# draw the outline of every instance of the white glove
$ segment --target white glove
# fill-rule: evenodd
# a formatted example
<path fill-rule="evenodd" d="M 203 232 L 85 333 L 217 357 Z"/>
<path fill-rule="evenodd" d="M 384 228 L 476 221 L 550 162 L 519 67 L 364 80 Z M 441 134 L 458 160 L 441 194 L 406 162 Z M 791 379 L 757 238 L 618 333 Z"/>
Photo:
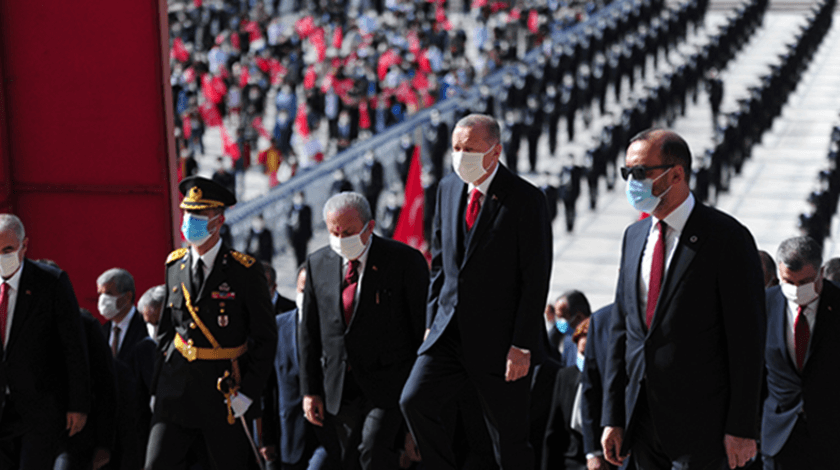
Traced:
<path fill-rule="evenodd" d="M 233 411 L 236 418 L 243 416 L 247 411 L 253 401 L 245 395 L 241 393 L 237 393 L 231 397 L 231 407 Z"/>

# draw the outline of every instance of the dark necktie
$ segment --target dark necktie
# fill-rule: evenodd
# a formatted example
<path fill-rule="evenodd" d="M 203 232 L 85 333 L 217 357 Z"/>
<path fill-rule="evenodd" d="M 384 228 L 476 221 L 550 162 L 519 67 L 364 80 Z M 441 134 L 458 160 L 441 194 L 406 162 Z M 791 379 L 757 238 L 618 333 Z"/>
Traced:
<path fill-rule="evenodd" d="M 111 344 L 111 349 L 113 357 L 117 357 L 119 341 L 121 330 L 118 326 L 113 326 L 113 338 Z"/>
<path fill-rule="evenodd" d="M 805 306 L 799 304 L 797 311 L 797 316 L 795 320 L 794 331 L 794 340 L 797 366 L 800 371 L 803 369 L 808 348 L 808 344 L 810 336 L 810 330 L 807 319 L 805 316 Z"/>
<path fill-rule="evenodd" d="M 659 225 L 659 236 L 655 245 L 652 258 L 647 301 L 646 314 L 646 325 L 649 330 L 653 319 L 657 301 L 660 293 L 662 280 L 664 274 L 665 262 L 665 238 L 667 225 L 664 221 L 660 220 Z"/>
<path fill-rule="evenodd" d="M 0 285 L 0 345 L 5 345 L 5 335 L 7 319 L 8 309 L 9 295 L 9 291 L 10 287 L 8 283 L 4 282 Z"/>
<path fill-rule="evenodd" d="M 349 325 L 353 312 L 355 294 L 358 281 L 358 272 L 359 260 L 351 260 L 349 264 L 343 281 L 342 300 L 342 305 L 345 322 L 345 325 Z"/>
<path fill-rule="evenodd" d="M 196 270 L 194 278 L 194 286 L 196 296 L 200 292 L 204 281 L 204 264 L 200 257 L 197 263 Z"/>
<path fill-rule="evenodd" d="M 465 218 L 466 220 L 467 230 L 471 230 L 477 219 L 480 209 L 480 202 L 481 192 L 476 188 L 472 190 L 468 204 Z"/>

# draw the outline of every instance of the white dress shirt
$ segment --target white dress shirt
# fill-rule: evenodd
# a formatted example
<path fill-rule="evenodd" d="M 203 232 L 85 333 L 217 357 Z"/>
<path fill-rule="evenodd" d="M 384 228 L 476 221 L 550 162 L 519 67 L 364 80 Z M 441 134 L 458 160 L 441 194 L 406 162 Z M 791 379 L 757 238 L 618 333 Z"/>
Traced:
<path fill-rule="evenodd" d="M 798 312 L 798 304 L 787 299 L 786 345 L 792 362 L 796 365 L 795 330 L 795 323 Z M 804 313 L 812 337 L 815 323 L 819 296 L 805 306 Z M 806 360 L 807 362 L 807 353 Z"/>
<path fill-rule="evenodd" d="M 359 301 L 363 277 L 363 276 L 373 236 L 372 233 L 361 255 L 356 260 L 360 262 L 357 268 L 357 276 L 358 274 L 356 289 L 354 297 L 354 302 L 353 309 L 354 315 Z M 342 269 L 341 273 L 343 281 L 350 263 L 349 259 L 342 257 Z"/>
<path fill-rule="evenodd" d="M 663 287 L 671 261 L 678 245 L 678 241 L 689 217 L 695 205 L 694 195 L 690 193 L 685 201 L 664 218 L 667 228 L 665 236 L 665 267 L 663 274 L 661 287 Z M 647 308 L 647 301 L 650 279 L 650 274 L 654 249 L 659 236 L 659 219 L 651 215 L 652 224 L 648 235 L 642 257 L 638 291 L 639 307 L 641 312 L 645 312 Z"/>
<path fill-rule="evenodd" d="M 109 346 L 113 344 L 116 338 L 117 343 L 117 352 L 119 352 L 126 335 L 127 330 L 129 327 L 130 323 L 136 312 L 136 308 L 133 305 L 131 309 L 119 323 L 112 322 L 110 335 L 108 341 Z M 119 328 L 119 333 L 116 332 L 116 328 Z"/>
<path fill-rule="evenodd" d="M 7 284 L 8 284 L 9 288 L 7 292 L 8 298 L 6 322 L 4 336 L 4 349 L 8 342 L 14 315 L 17 297 L 18 297 L 21 274 L 24 266 L 22 262 L 19 268 L 9 279 L 2 281 Z"/>
<path fill-rule="evenodd" d="M 221 240 L 220 238 L 213 247 L 202 255 L 199 257 L 198 250 L 193 246 L 191 246 L 191 268 L 193 273 L 195 273 L 199 258 L 200 258 L 203 264 L 204 272 L 203 280 L 207 280 L 213 268 L 217 256 L 221 247 Z"/>
<path fill-rule="evenodd" d="M 468 197 L 467 202 L 469 205 L 469 199 L 471 195 L 473 189 L 478 189 L 480 194 L 479 199 L 479 214 L 484 201 L 485 197 L 489 190 L 489 188 L 498 171 L 500 165 L 501 164 L 497 163 L 493 171 L 487 179 L 477 186 L 472 183 L 468 183 L 468 191 L 467 193 Z"/>

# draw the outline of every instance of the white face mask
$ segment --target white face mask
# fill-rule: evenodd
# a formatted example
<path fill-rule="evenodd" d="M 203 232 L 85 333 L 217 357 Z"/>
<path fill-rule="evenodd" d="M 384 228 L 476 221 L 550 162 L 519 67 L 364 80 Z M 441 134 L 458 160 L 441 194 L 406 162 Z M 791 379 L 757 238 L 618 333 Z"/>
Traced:
<path fill-rule="evenodd" d="M 361 239 L 361 233 L 365 231 L 368 228 L 366 227 L 359 233 L 348 237 L 340 238 L 330 234 L 329 240 L 331 249 L 344 258 L 351 260 L 357 259 L 363 252 L 366 246 Z"/>
<path fill-rule="evenodd" d="M 473 183 L 483 176 L 486 171 L 483 165 L 483 158 L 495 149 L 495 145 L 485 153 L 477 152 L 469 152 L 457 151 L 452 153 L 452 160 L 453 168 L 457 175 L 466 183 Z"/>
<path fill-rule="evenodd" d="M 782 282 L 781 285 L 781 290 L 783 294 L 788 300 L 800 305 L 806 305 L 810 303 L 818 297 L 818 294 L 815 289 L 815 281 L 797 286 Z"/>
<path fill-rule="evenodd" d="M 20 265 L 20 260 L 19 256 L 20 250 L 19 248 L 17 251 L 0 255 L 0 274 L 4 278 L 10 278 L 16 272 Z"/>
<path fill-rule="evenodd" d="M 119 312 L 117 305 L 117 301 L 118 297 L 113 295 L 105 294 L 100 294 L 98 301 L 98 308 L 99 312 L 102 316 L 108 320 L 115 318 Z"/>

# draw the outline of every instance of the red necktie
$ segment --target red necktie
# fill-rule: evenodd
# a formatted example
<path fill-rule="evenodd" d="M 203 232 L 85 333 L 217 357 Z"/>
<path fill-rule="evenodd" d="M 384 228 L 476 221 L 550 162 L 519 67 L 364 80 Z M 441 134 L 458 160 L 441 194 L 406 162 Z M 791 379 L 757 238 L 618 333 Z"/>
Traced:
<path fill-rule="evenodd" d="M 808 344 L 810 336 L 810 328 L 807 319 L 804 314 L 805 306 L 799 305 L 797 311 L 797 316 L 795 320 L 794 331 L 794 338 L 797 366 L 799 370 L 803 369 L 808 348 Z"/>
<path fill-rule="evenodd" d="M 0 286 L 0 341 L 5 346 L 5 338 L 6 324 L 7 320 L 9 291 L 10 288 L 8 283 L 4 282 Z"/>
<path fill-rule="evenodd" d="M 659 236 L 655 245 L 652 258 L 650 276 L 646 312 L 646 325 L 649 330 L 653 319 L 657 301 L 660 293 L 661 286 L 665 265 L 665 237 L 667 225 L 664 221 L 660 220 L 659 225 Z"/>
<path fill-rule="evenodd" d="M 345 322 L 345 325 L 349 325 L 353 312 L 354 300 L 356 289 L 358 282 L 358 276 L 357 269 L 359 264 L 359 260 L 351 260 L 344 278 L 342 294 L 342 305 Z"/>
<path fill-rule="evenodd" d="M 466 212 L 466 219 L 467 229 L 470 230 L 474 225 L 479 213 L 480 209 L 480 202 L 481 192 L 476 188 L 472 190 L 468 204 Z"/>

